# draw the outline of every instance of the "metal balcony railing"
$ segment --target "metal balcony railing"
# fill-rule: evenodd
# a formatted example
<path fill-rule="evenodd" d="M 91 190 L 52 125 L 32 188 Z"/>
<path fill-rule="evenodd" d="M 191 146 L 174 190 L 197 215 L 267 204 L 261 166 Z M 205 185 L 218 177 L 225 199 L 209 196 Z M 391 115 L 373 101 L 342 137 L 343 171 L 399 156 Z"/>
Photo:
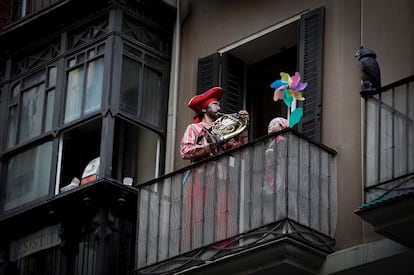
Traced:
<path fill-rule="evenodd" d="M 311 141 L 291 130 L 284 130 L 278 136 L 268 136 L 235 149 L 226 153 L 192 165 L 138 187 L 137 251 L 137 270 L 140 274 L 151 273 L 170 273 L 174 270 L 182 270 L 198 264 L 249 248 L 253 248 L 279 238 L 291 237 L 321 251 L 330 252 L 333 246 L 336 220 L 336 159 L 334 151 Z"/>
<path fill-rule="evenodd" d="M 365 101 L 365 131 L 364 160 L 365 166 L 364 170 L 365 174 L 365 202 L 372 201 L 390 196 L 398 195 L 414 188 L 414 75 L 389 85 L 382 88 L 380 92 L 374 96 L 368 97 Z"/>

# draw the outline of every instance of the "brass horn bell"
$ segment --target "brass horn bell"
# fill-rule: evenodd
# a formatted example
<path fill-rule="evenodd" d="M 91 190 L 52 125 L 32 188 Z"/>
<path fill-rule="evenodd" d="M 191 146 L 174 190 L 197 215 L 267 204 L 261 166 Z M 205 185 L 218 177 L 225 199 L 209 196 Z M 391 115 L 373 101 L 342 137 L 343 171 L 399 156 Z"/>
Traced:
<path fill-rule="evenodd" d="M 217 113 L 218 117 L 211 125 L 211 133 L 215 135 L 219 136 L 225 141 L 230 139 L 240 134 L 244 131 L 247 126 L 247 121 L 241 118 L 240 114 L 236 113 L 228 114 L 221 113 Z"/>

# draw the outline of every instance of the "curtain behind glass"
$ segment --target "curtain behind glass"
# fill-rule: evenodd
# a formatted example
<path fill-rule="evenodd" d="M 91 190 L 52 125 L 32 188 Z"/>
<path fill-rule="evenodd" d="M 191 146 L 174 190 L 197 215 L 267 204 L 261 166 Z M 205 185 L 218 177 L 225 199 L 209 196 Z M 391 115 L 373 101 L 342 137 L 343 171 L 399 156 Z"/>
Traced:
<path fill-rule="evenodd" d="M 93 112 L 99 110 L 101 105 L 103 79 L 104 63 L 104 58 L 100 58 L 88 64 L 87 83 L 85 95 L 85 101 L 84 114 L 88 114 Z"/>
<path fill-rule="evenodd" d="M 162 110 L 162 104 L 161 85 L 162 75 L 159 73 L 145 66 L 144 71 L 144 76 L 145 82 L 144 84 L 145 88 L 143 93 L 143 97 L 142 116 L 145 121 L 151 124 L 159 127 L 161 126 Z"/>
<path fill-rule="evenodd" d="M 82 93 L 84 78 L 84 70 L 82 66 L 69 72 L 67 88 L 66 104 L 65 111 L 65 117 L 64 122 L 66 123 L 74 120 L 80 117 L 81 112 L 82 98 Z"/>
<path fill-rule="evenodd" d="M 32 138 L 40 134 L 42 129 L 43 106 L 44 98 L 44 84 L 43 84 L 36 87 L 32 88 L 27 91 L 23 93 L 22 102 L 21 118 L 20 125 L 19 138 L 19 142 Z"/>
<path fill-rule="evenodd" d="M 7 147 L 11 147 L 11 146 L 15 145 L 16 140 L 17 124 L 18 117 L 17 112 L 17 106 L 14 106 L 9 109 L 8 123 L 7 134 Z"/>
<path fill-rule="evenodd" d="M 84 115 L 91 113 L 100 109 L 101 103 L 103 84 L 104 58 L 100 58 L 89 63 L 88 63 L 85 76 L 85 71 L 83 67 L 77 68 L 69 72 L 68 78 L 65 117 L 64 122 L 67 123 L 77 119 Z M 86 87 L 83 86 L 86 78 Z"/>
<path fill-rule="evenodd" d="M 141 68 L 140 63 L 124 56 L 123 60 L 122 69 L 121 87 L 120 102 L 120 110 L 130 115 L 134 118 L 137 116 L 138 104 L 139 85 L 140 83 L 139 79 Z"/>

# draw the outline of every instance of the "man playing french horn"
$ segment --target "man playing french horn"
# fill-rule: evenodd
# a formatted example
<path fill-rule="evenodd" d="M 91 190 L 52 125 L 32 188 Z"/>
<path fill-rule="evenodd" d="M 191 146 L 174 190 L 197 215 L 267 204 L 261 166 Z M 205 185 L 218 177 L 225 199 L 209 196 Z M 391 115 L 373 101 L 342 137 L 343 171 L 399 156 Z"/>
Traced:
<path fill-rule="evenodd" d="M 183 249 L 192 249 L 200 247 L 202 238 L 206 242 L 218 242 L 216 246 L 221 247 L 229 245 L 225 240 L 234 233 L 234 225 L 232 221 L 231 198 L 226 177 L 229 167 L 225 157 L 190 169 L 183 180 L 184 195 L 183 199 L 184 217 L 182 223 L 182 241 Z M 183 158 L 195 162 L 247 143 L 248 137 L 246 126 L 248 119 L 247 111 L 241 111 L 235 116 L 242 121 L 244 126 L 236 133 L 237 137 L 232 135 L 222 135 L 216 131 L 215 122 L 220 120 L 219 115 L 221 110 L 219 102 L 224 93 L 223 89 L 219 87 L 214 87 L 201 94 L 194 97 L 189 101 L 189 107 L 196 112 L 193 123 L 188 126 L 183 136 L 180 146 L 180 153 Z M 228 123 L 221 123 L 226 127 Z M 201 239 L 200 234 L 204 234 Z"/>
<path fill-rule="evenodd" d="M 183 159 L 187 159 L 193 162 L 209 157 L 238 146 L 247 143 L 248 139 L 248 133 L 245 127 L 237 138 L 231 138 L 227 140 L 212 131 L 212 123 L 219 117 L 221 109 L 219 102 L 225 91 L 220 87 L 214 87 L 201 94 L 193 97 L 188 103 L 189 107 L 196 112 L 193 123 L 188 126 L 183 136 L 180 146 L 180 153 Z M 242 109 L 238 114 L 245 124 L 247 124 L 248 116 L 248 112 Z"/>

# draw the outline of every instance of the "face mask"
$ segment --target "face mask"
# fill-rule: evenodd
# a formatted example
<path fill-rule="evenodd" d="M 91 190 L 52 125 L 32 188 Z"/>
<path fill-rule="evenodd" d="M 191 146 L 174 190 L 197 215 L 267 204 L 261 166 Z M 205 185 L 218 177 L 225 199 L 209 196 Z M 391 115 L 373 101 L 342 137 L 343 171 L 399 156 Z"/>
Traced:
<path fill-rule="evenodd" d="M 209 106 L 209 107 L 212 112 L 218 112 L 220 109 L 220 104 L 215 102 L 213 104 L 212 102 Z"/>

